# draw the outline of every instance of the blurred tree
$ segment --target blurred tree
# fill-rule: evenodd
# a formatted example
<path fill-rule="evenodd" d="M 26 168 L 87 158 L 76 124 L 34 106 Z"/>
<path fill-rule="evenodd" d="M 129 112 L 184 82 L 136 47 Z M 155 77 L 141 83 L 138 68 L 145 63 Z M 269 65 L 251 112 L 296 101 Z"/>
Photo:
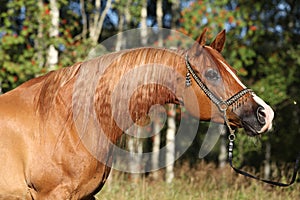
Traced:
<path fill-rule="evenodd" d="M 0 80 L 1 90 L 5 92 L 12 89 L 27 80 L 37 75 L 47 72 L 49 67 L 54 65 L 60 67 L 68 66 L 74 64 L 74 62 L 81 61 L 86 57 L 87 53 L 91 46 L 97 42 L 100 36 L 105 17 L 112 2 L 108 0 L 105 4 L 101 6 L 101 2 L 95 0 L 95 6 L 89 1 L 85 1 L 83 6 L 77 1 L 67 1 L 63 0 L 49 1 L 40 0 L 36 1 L 30 0 L 26 1 L 22 0 L 18 1 L 2 1 L 0 20 L 0 54 L 1 58 L 0 65 Z M 97 8 L 99 12 L 95 12 Z"/>
<path fill-rule="evenodd" d="M 21 1 L 7 1 L 1 5 L 4 5 L 0 16 L 1 27 L 0 28 L 0 58 L 1 56 L 0 65 L 0 81 L 4 92 L 8 91 L 41 71 L 41 66 L 43 65 L 44 59 L 37 59 L 45 56 L 45 48 L 43 52 L 39 51 L 41 48 L 34 45 L 37 40 L 44 40 L 43 45 L 47 46 L 49 40 L 45 39 L 49 36 L 45 33 L 48 28 L 49 16 L 49 10 L 47 4 L 40 8 L 40 4 L 32 0 L 25 1 L 19 0 Z M 39 31 L 39 25 L 42 21 L 44 25 L 44 31 Z M 37 38 L 39 33 L 41 38 Z M 38 56 L 37 52 L 41 53 Z"/>
<path fill-rule="evenodd" d="M 93 46 L 94 45 L 98 44 L 98 41 L 100 37 L 100 35 L 102 31 L 105 18 L 109 9 L 111 8 L 112 0 L 107 0 L 103 6 L 102 3 L 104 3 L 100 0 L 95 0 L 94 3 L 92 3 L 88 1 L 87 9 L 89 14 L 87 18 L 89 19 L 88 24 L 89 33 L 89 37 L 92 41 Z"/>
<path fill-rule="evenodd" d="M 51 21 L 51 24 L 49 29 L 49 33 L 50 39 L 54 38 L 54 39 L 58 37 L 59 35 L 59 23 L 60 19 L 59 12 L 59 6 L 57 0 L 50 0 L 49 5 L 49 9 Z M 56 66 L 58 63 L 58 51 L 55 47 L 54 44 L 50 44 L 49 49 L 48 47 L 47 64 L 49 66 L 49 70 L 55 70 Z"/>
<path fill-rule="evenodd" d="M 166 142 L 166 164 L 167 162 L 166 171 L 166 181 L 167 183 L 171 183 L 173 180 L 175 175 L 174 174 L 174 163 L 176 155 L 175 154 L 175 137 L 177 129 L 176 126 L 176 108 L 174 104 L 168 104 L 167 106 L 168 116 L 167 123 Z"/>

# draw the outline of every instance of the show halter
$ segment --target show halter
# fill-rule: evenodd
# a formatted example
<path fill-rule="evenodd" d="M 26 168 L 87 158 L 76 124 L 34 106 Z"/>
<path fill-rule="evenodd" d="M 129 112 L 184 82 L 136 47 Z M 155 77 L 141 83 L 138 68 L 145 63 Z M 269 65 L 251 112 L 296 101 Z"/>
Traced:
<path fill-rule="evenodd" d="M 218 108 L 221 112 L 222 112 L 225 124 L 229 131 L 229 135 L 228 140 L 229 138 L 228 155 L 229 163 L 235 172 L 245 176 L 273 185 L 277 186 L 286 187 L 291 185 L 295 182 L 299 168 L 300 152 L 299 154 L 296 160 L 296 161 L 292 178 L 290 182 L 291 183 L 284 183 L 276 182 L 268 180 L 261 179 L 255 176 L 234 167 L 232 162 L 233 158 L 233 151 L 235 136 L 235 130 L 233 130 L 230 126 L 226 113 L 229 106 L 230 106 L 236 102 L 242 97 L 248 93 L 253 94 L 252 90 L 248 88 L 246 88 L 240 91 L 225 101 L 220 98 L 219 98 L 212 92 L 211 92 L 205 84 L 194 71 L 191 66 L 188 59 L 188 55 L 186 53 L 185 58 L 185 60 L 186 66 L 188 70 L 186 76 L 186 87 L 188 87 L 192 85 L 192 84 L 190 76 L 191 74 L 193 78 L 197 84 L 203 91 L 206 95 Z"/>

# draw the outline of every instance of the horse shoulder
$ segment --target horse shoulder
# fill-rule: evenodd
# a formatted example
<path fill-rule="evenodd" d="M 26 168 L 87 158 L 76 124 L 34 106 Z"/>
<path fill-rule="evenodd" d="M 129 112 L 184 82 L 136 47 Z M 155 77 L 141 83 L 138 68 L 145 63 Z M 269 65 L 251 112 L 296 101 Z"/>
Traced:
<path fill-rule="evenodd" d="M 19 197 L 29 196 L 26 180 L 30 155 L 31 142 L 30 140 L 33 136 L 34 128 L 36 127 L 34 123 L 36 121 L 33 115 L 34 111 L 31 107 L 31 103 L 33 100 L 33 90 L 29 89 L 27 91 L 24 86 L 23 88 L 17 88 L 0 96 L 0 158 L 1 162 L 0 169 L 0 191 L 0 196 L 10 198 L 12 194 L 14 197 L 21 196 Z"/>

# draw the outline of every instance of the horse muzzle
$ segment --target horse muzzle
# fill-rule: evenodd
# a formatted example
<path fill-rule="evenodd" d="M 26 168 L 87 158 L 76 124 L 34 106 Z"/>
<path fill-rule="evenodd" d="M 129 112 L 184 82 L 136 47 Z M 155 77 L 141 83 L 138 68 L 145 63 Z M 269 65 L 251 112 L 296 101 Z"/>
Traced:
<path fill-rule="evenodd" d="M 274 112 L 270 106 L 266 104 L 263 100 L 254 94 L 253 96 L 256 106 L 253 106 L 254 110 L 251 110 L 253 114 L 249 115 L 251 114 L 246 115 L 242 114 L 241 119 L 242 126 L 243 126 L 248 135 L 253 136 L 261 134 L 268 131 L 272 129 L 272 123 L 274 116 Z"/>
<path fill-rule="evenodd" d="M 265 103 L 262 99 L 255 95 L 253 97 L 257 104 L 258 102 L 259 106 L 256 113 L 258 121 L 262 126 L 261 130 L 257 132 L 259 133 L 263 133 L 272 129 L 272 123 L 274 116 L 274 112 L 270 106 Z"/>

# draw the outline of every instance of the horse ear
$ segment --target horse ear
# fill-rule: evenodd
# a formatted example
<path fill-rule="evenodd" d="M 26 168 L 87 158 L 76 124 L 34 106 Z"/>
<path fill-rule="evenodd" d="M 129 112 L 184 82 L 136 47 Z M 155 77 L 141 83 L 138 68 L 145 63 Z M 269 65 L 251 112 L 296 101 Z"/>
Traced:
<path fill-rule="evenodd" d="M 207 28 L 204 28 L 203 32 L 202 33 L 197 39 L 195 43 L 193 45 L 191 49 L 192 51 L 195 55 L 199 55 L 200 53 L 200 48 L 198 47 L 201 47 L 205 45 L 206 41 L 206 36 Z"/>
<path fill-rule="evenodd" d="M 223 49 L 225 42 L 226 38 L 225 31 L 226 33 L 225 29 L 219 33 L 218 34 L 215 39 L 210 45 L 211 47 L 215 49 L 219 52 L 221 52 Z"/>
<path fill-rule="evenodd" d="M 202 33 L 197 39 L 196 42 L 197 40 L 198 45 L 203 46 L 205 45 L 206 41 L 206 33 L 208 28 L 204 28 L 203 32 Z"/>

